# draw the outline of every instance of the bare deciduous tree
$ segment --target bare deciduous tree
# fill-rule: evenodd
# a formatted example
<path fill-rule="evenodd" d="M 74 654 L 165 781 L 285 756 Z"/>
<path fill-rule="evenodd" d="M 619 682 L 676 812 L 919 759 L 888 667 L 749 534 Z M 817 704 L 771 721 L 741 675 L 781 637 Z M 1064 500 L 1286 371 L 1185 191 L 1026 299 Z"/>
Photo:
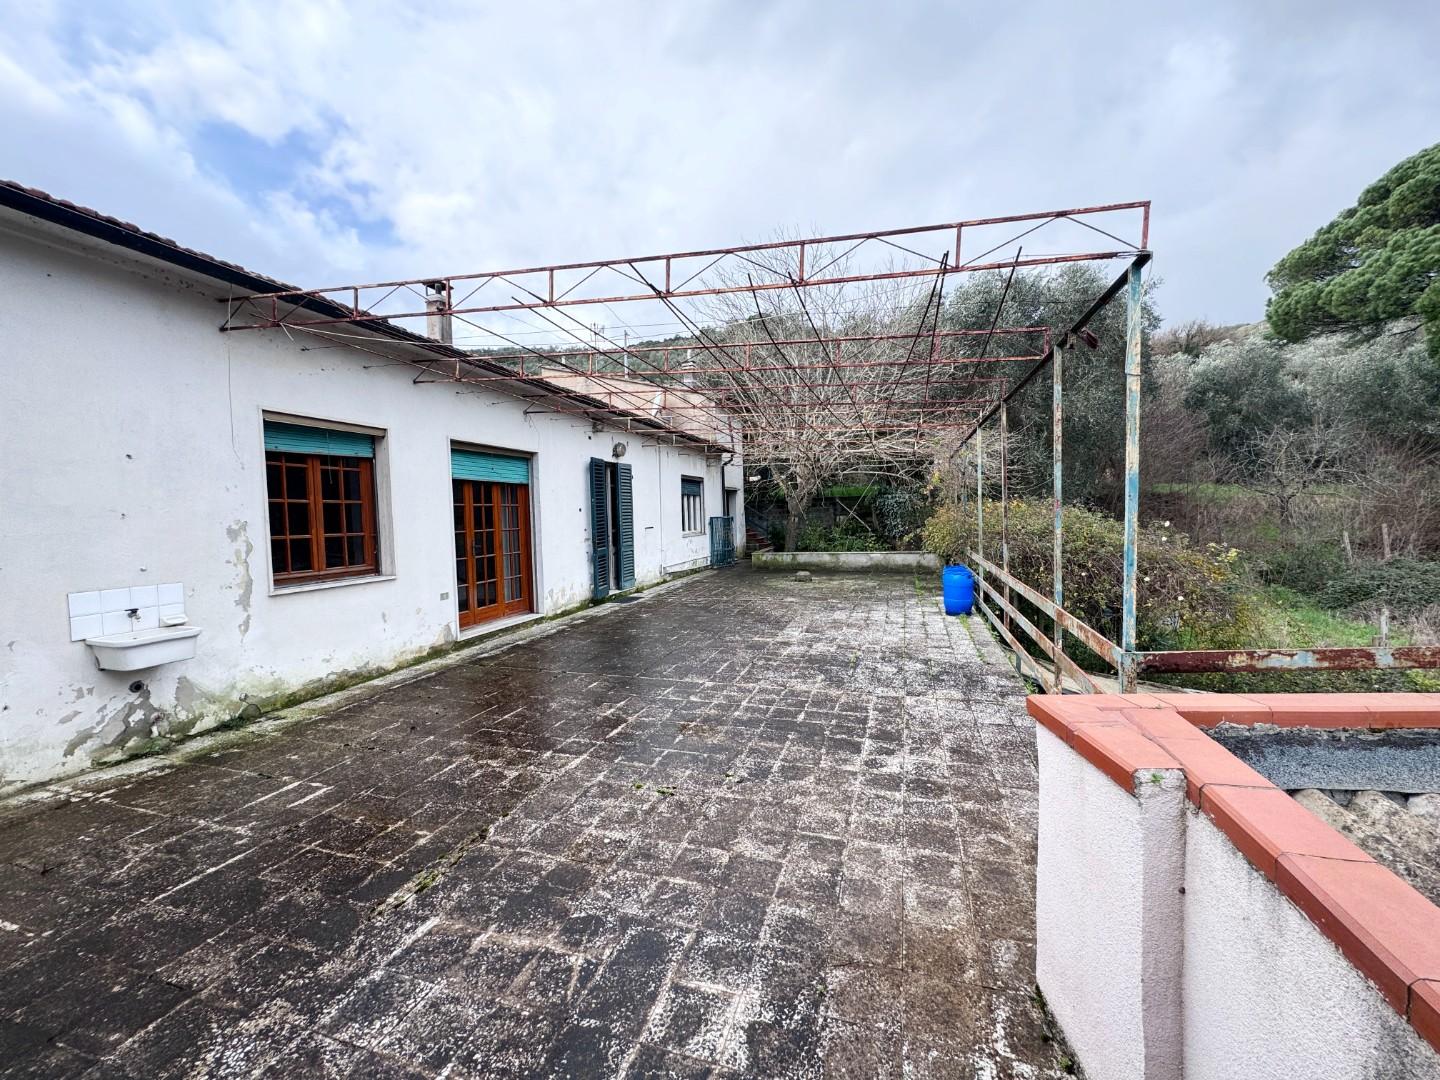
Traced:
<path fill-rule="evenodd" d="M 1152 340 L 1152 351 L 1154 356 L 1180 355 L 1198 358 L 1208 346 L 1223 342 L 1239 340 L 1248 331 L 1246 326 L 1215 326 L 1203 320 L 1189 320 L 1156 333 Z"/>
<path fill-rule="evenodd" d="M 1239 467 L 1249 479 L 1249 486 L 1269 498 L 1281 522 L 1291 527 L 1298 525 L 1300 509 L 1318 490 L 1329 486 L 1353 483 L 1361 472 L 1354 452 L 1358 435 L 1351 424 L 1318 414 L 1304 426 L 1278 425 L 1259 435 L 1236 455 Z"/>
<path fill-rule="evenodd" d="M 1390 554 L 1417 557 L 1434 554 L 1440 544 L 1440 452 L 1416 440 L 1398 444 L 1370 437 L 1352 447 L 1353 483 L 1346 511 L 1346 531 L 1358 539 L 1367 537 L 1373 550 L 1383 553 L 1382 528 L 1390 540 Z"/>
<path fill-rule="evenodd" d="M 940 297 L 938 280 L 884 281 L 796 288 L 800 270 L 794 247 L 758 253 L 747 268 L 726 270 L 718 280 L 742 290 L 712 298 L 703 307 L 705 325 L 690 325 L 706 371 L 695 376 L 696 385 L 704 386 L 743 422 L 747 463 L 768 467 L 787 504 L 785 547 L 793 551 L 806 510 L 825 485 L 842 478 L 924 476 L 923 422 L 968 407 L 957 403 L 975 396 L 976 386 L 970 365 L 935 365 Z M 828 276 L 846 277 L 848 256 L 812 246 L 805 253 L 811 267 L 826 266 Z"/>

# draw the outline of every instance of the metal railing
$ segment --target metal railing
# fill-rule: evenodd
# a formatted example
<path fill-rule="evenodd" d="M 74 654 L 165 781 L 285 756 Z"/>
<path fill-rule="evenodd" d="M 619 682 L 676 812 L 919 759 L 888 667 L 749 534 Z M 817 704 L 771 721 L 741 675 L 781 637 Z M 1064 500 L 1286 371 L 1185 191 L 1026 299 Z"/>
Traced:
<path fill-rule="evenodd" d="M 1328 647 L 1304 649 L 1172 650 L 1153 651 L 1125 650 L 1027 584 L 971 550 L 970 557 L 977 568 L 977 607 L 1014 652 L 1021 667 L 1050 692 L 1058 692 L 1066 675 L 1088 694 L 1101 692 L 1091 673 L 1084 671 L 1062 650 L 1063 634 L 1072 634 L 1119 675 L 1123 683 L 1127 671 L 1136 676 L 1142 673 L 1201 674 L 1212 673 L 1251 673 L 1265 671 L 1414 669 L 1440 667 L 1440 646 L 1362 647 Z M 1061 628 L 1053 637 L 1044 633 L 992 583 L 992 579 L 1007 591 L 1011 590 L 1057 623 Z M 1051 660 L 1048 670 L 1022 644 L 1013 631 L 1016 627 Z"/>
<path fill-rule="evenodd" d="M 1407 669 L 1440 668 L 1440 646 L 1347 647 L 1296 649 L 1259 648 L 1149 651 L 1139 649 L 1137 607 L 1140 480 L 1141 334 L 1142 271 L 1152 256 L 1143 250 L 1067 332 L 1058 336 L 1033 367 L 977 423 L 963 442 L 975 440 L 977 543 L 969 555 L 977 572 L 976 602 L 982 614 L 1015 653 L 1019 665 L 1050 693 L 1062 693 L 1067 676 L 1084 692 L 1098 692 L 1096 680 L 1065 653 L 1065 634 L 1071 634 L 1117 673 L 1121 693 L 1134 693 L 1140 673 L 1240 673 L 1270 671 Z M 1075 341 L 1085 339 L 1089 322 L 1122 292 L 1126 303 L 1123 544 L 1120 642 L 1114 642 L 1064 609 L 1062 486 L 1064 353 Z M 1050 597 L 1015 577 L 1009 567 L 1009 521 L 1008 411 L 1010 402 L 1049 364 L 1052 380 L 1053 525 L 1052 586 Z M 985 423 L 997 417 L 1000 437 L 1000 564 L 996 565 L 984 555 L 985 488 L 983 442 Z M 1052 621 L 1046 634 L 1018 606 L 1017 596 Z M 1048 667 L 1021 644 L 1016 628 L 1049 660 Z"/>

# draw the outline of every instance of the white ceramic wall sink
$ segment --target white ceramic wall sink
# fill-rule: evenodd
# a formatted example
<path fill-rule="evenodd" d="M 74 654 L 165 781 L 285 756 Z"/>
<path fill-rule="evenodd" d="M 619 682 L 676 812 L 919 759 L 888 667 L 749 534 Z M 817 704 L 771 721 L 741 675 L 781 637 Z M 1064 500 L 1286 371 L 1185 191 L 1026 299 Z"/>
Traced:
<path fill-rule="evenodd" d="M 196 639 L 201 632 L 201 627 L 179 625 L 119 633 L 84 639 L 95 655 L 98 666 L 103 670 L 130 671 L 151 668 L 162 664 L 193 658 L 196 651 Z"/>

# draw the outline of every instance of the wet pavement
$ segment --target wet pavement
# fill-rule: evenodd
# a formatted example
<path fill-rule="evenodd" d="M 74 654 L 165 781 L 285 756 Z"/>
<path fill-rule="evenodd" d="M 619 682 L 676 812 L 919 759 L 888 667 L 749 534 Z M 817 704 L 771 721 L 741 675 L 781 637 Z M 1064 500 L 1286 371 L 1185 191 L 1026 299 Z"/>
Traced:
<path fill-rule="evenodd" d="M 148 1079 L 173 1076 L 988 1077 L 1062 1075 L 1033 997 L 1034 744 L 1019 685 L 978 626 L 945 617 L 910 577 L 819 577 L 808 583 L 738 569 L 702 576 L 359 700 L 332 713 L 132 775 L 105 775 L 0 807 L 0 1074 Z"/>

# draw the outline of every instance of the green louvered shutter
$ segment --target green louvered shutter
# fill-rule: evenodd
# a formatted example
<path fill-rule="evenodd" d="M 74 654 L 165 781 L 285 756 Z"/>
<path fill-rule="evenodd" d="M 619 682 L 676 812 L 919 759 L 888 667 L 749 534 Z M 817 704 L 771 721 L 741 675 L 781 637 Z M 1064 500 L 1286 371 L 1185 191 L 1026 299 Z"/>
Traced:
<path fill-rule="evenodd" d="M 610 590 L 609 537 L 609 521 L 606 482 L 606 471 L 608 464 L 605 460 L 592 458 L 589 465 L 589 476 L 591 500 L 592 568 L 593 597 L 598 600 L 608 596 Z"/>
<path fill-rule="evenodd" d="M 634 529 L 632 491 L 632 465 L 622 463 L 617 465 L 618 525 L 619 541 L 618 566 L 619 588 L 626 589 L 633 587 L 635 583 Z"/>
<path fill-rule="evenodd" d="M 274 451 L 374 459 L 374 437 L 368 434 L 291 424 L 267 420 L 264 424 L 264 446 L 267 451 Z"/>
<path fill-rule="evenodd" d="M 485 481 L 523 485 L 529 484 L 529 462 L 528 458 L 479 452 L 452 448 L 451 454 L 452 466 L 453 479 Z"/>

